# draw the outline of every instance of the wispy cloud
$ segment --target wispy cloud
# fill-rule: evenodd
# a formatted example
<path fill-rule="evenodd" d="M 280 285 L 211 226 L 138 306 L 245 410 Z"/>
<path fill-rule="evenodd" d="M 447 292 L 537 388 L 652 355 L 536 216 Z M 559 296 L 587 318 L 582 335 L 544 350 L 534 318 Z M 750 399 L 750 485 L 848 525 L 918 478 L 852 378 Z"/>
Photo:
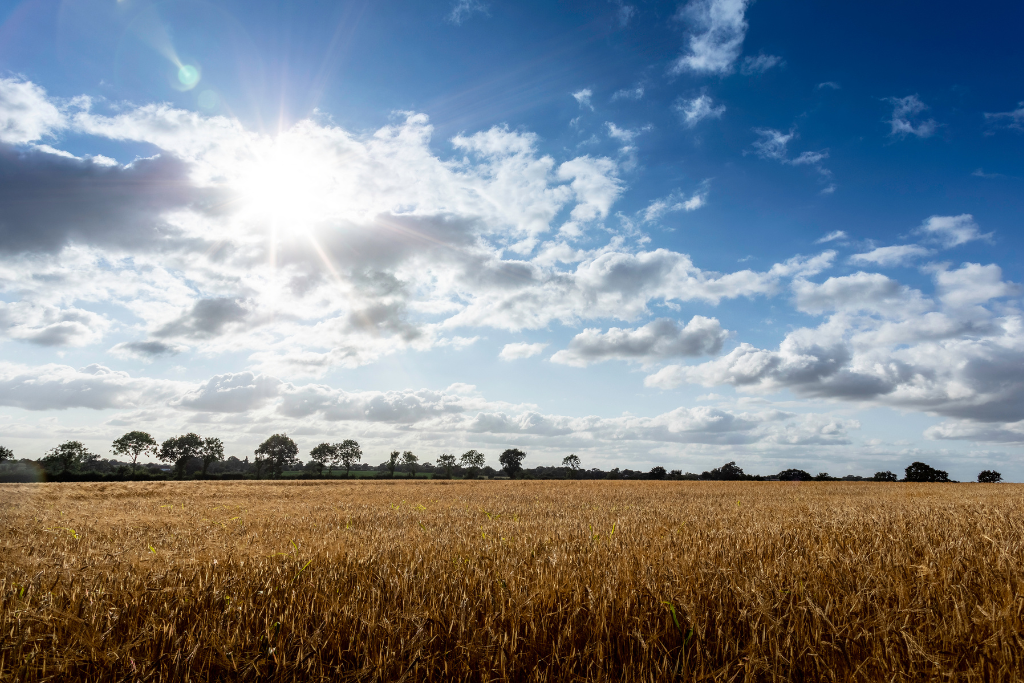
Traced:
<path fill-rule="evenodd" d="M 751 145 L 758 157 L 794 166 L 808 166 L 814 169 L 818 174 L 825 186 L 820 190 L 820 194 L 832 194 L 836 189 L 836 185 L 830 181 L 833 172 L 823 166 L 822 162 L 829 157 L 828 150 L 812 151 L 806 151 L 793 158 L 788 157 L 788 145 L 797 135 L 795 131 L 791 130 L 787 133 L 774 129 L 761 128 L 753 130 L 761 137 Z"/>
<path fill-rule="evenodd" d="M 621 89 L 615 92 L 612 97 L 612 101 L 616 101 L 622 99 L 635 100 L 639 100 L 643 98 L 646 89 L 641 85 L 639 85 L 634 88 Z"/>
<path fill-rule="evenodd" d="M 785 63 L 781 56 L 760 54 L 756 56 L 748 56 L 744 58 L 741 68 L 741 73 L 745 75 L 753 75 L 763 73 L 775 67 L 784 65 Z"/>
<path fill-rule="evenodd" d="M 893 113 L 890 121 L 891 127 L 890 135 L 894 137 L 903 138 L 909 135 L 925 138 L 932 136 L 937 130 L 939 124 L 932 118 L 914 124 L 913 120 L 930 107 L 919 99 L 917 95 L 910 95 L 902 98 L 888 98 L 887 101 L 893 104 Z"/>
<path fill-rule="evenodd" d="M 643 222 L 648 223 L 656 221 L 668 213 L 679 211 L 693 212 L 706 204 L 710 186 L 710 180 L 704 180 L 698 189 L 691 196 L 687 197 L 677 190 L 666 197 L 653 201 L 641 213 Z"/>
<path fill-rule="evenodd" d="M 859 265 L 873 265 L 888 267 L 905 265 L 919 258 L 927 256 L 933 253 L 931 249 L 915 244 L 908 244 L 904 245 L 896 245 L 876 248 L 869 252 L 854 254 L 849 259 L 851 263 Z"/>
<path fill-rule="evenodd" d="M 572 97 L 577 101 L 581 108 L 585 107 L 594 110 L 591 101 L 593 94 L 592 90 L 589 88 L 585 88 L 572 93 Z"/>
<path fill-rule="evenodd" d="M 815 241 L 815 244 L 821 244 L 839 240 L 845 240 L 849 238 L 846 232 L 842 230 L 836 230 Z"/>
<path fill-rule="evenodd" d="M 674 103 L 673 108 L 680 116 L 687 127 L 693 128 L 701 121 L 707 118 L 720 118 L 726 110 L 725 105 L 715 105 L 711 97 L 705 94 L 699 96 L 689 100 L 680 98 Z"/>
<path fill-rule="evenodd" d="M 991 240 L 992 233 L 982 234 L 971 214 L 963 214 L 955 216 L 931 216 L 914 232 L 918 234 L 925 235 L 937 241 L 945 248 L 950 248 L 961 245 L 974 240 Z"/>
<path fill-rule="evenodd" d="M 841 85 L 839 83 L 831 81 L 828 81 L 820 83 L 816 86 L 816 89 L 826 89 L 837 90 L 841 89 Z"/>
<path fill-rule="evenodd" d="M 1020 102 L 1015 110 L 1007 112 L 997 113 L 984 113 L 985 122 L 994 128 L 1008 128 L 1019 132 L 1024 131 L 1024 102 Z"/>
<path fill-rule="evenodd" d="M 451 11 L 447 17 L 448 21 L 456 25 L 460 25 L 474 14 L 479 13 L 487 14 L 487 6 L 479 0 L 457 0 L 453 6 Z"/>
<path fill-rule="evenodd" d="M 677 74 L 687 71 L 710 74 L 727 74 L 732 72 L 734 63 L 740 54 L 748 25 L 744 16 L 749 0 L 693 0 L 677 12 L 677 18 L 688 22 L 694 30 L 689 39 L 687 52 L 676 59 L 670 67 L 670 73 Z"/>

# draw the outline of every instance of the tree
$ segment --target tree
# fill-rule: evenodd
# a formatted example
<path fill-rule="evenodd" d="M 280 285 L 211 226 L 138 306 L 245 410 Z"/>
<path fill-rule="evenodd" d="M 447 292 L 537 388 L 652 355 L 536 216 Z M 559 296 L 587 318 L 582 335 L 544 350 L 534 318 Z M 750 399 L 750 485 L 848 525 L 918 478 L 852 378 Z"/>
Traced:
<path fill-rule="evenodd" d="M 581 466 L 580 458 L 576 454 L 571 454 L 563 458 L 562 466 L 568 468 L 572 478 L 577 473 Z"/>
<path fill-rule="evenodd" d="M 209 464 L 216 461 L 222 461 L 224 458 L 223 442 L 218 438 L 212 437 L 204 438 L 199 454 L 203 464 L 202 469 L 201 476 L 206 477 Z"/>
<path fill-rule="evenodd" d="M 255 470 L 256 478 L 260 480 L 262 471 L 268 464 L 268 458 L 256 452 L 252 465 L 253 469 Z"/>
<path fill-rule="evenodd" d="M 114 441 L 112 445 L 112 453 L 118 457 L 125 457 L 130 458 L 132 474 L 136 472 L 137 462 L 140 456 L 154 457 L 158 450 L 158 445 L 155 439 L 148 433 L 141 431 L 131 431 Z"/>
<path fill-rule="evenodd" d="M 922 462 L 914 462 L 905 469 L 905 482 L 950 482 L 947 472 L 933 468 Z"/>
<path fill-rule="evenodd" d="M 980 483 L 997 483 L 1003 480 L 999 472 L 992 470 L 984 470 L 977 476 L 977 481 Z"/>
<path fill-rule="evenodd" d="M 4 446 L 0 446 L 0 463 L 10 460 L 13 460 L 14 455 L 12 450 Z"/>
<path fill-rule="evenodd" d="M 257 457 L 261 456 L 265 459 L 270 475 L 275 478 L 279 478 L 286 467 L 295 465 L 298 461 L 298 447 L 293 440 L 285 434 L 274 434 L 262 443 L 254 452 Z"/>
<path fill-rule="evenodd" d="M 362 453 L 360 446 L 355 440 L 347 439 L 339 444 L 335 444 L 335 449 L 336 457 L 331 465 L 340 463 L 345 469 L 345 477 L 348 478 L 350 470 L 354 463 L 361 461 Z"/>
<path fill-rule="evenodd" d="M 401 453 L 397 451 L 392 451 L 389 455 L 389 460 L 385 464 L 389 472 L 389 476 L 393 479 L 397 463 Z"/>
<path fill-rule="evenodd" d="M 173 464 L 179 477 L 183 475 L 185 467 L 189 460 L 200 456 L 204 443 L 202 438 L 194 432 L 179 436 L 170 438 L 163 443 L 157 456 L 161 461 Z"/>
<path fill-rule="evenodd" d="M 78 441 L 68 441 L 52 449 L 42 458 L 41 462 L 48 472 L 58 476 L 65 473 L 77 472 L 81 466 L 95 461 L 100 457 L 88 451 L 84 444 Z"/>
<path fill-rule="evenodd" d="M 788 469 L 781 472 L 777 475 L 780 481 L 810 481 L 813 477 L 807 472 L 800 469 Z"/>
<path fill-rule="evenodd" d="M 410 451 L 404 451 L 402 454 L 402 464 L 408 469 L 410 478 L 414 478 L 417 464 L 420 459 Z"/>
<path fill-rule="evenodd" d="M 666 469 L 662 466 L 653 466 L 649 473 L 649 477 L 652 479 L 659 480 L 664 479 L 666 475 Z"/>
<path fill-rule="evenodd" d="M 512 448 L 503 451 L 499 458 L 499 462 L 501 466 L 508 474 L 510 478 L 514 479 L 518 473 L 522 470 L 522 461 L 527 455 L 525 452 L 517 448 Z"/>
<path fill-rule="evenodd" d="M 317 468 L 318 476 L 322 476 L 322 471 L 325 465 L 329 465 L 333 469 L 333 463 L 337 460 L 336 444 L 322 443 L 314 447 L 310 452 L 310 457 L 311 461 Z"/>
<path fill-rule="evenodd" d="M 469 450 L 460 456 L 460 465 L 468 470 L 466 478 L 475 478 L 479 468 L 482 468 L 485 462 L 485 455 L 475 450 Z"/>
<path fill-rule="evenodd" d="M 456 459 L 454 454 L 444 453 L 438 457 L 437 465 L 445 469 L 446 477 L 450 480 L 452 470 L 456 465 Z"/>
<path fill-rule="evenodd" d="M 746 476 L 742 468 L 738 467 L 735 462 L 728 462 L 722 466 L 714 469 L 709 472 L 706 471 L 701 474 L 701 479 L 710 480 L 732 481 L 744 479 Z"/>
<path fill-rule="evenodd" d="M 877 482 L 895 482 L 899 480 L 896 474 L 890 471 L 882 471 L 874 473 L 872 479 Z"/>

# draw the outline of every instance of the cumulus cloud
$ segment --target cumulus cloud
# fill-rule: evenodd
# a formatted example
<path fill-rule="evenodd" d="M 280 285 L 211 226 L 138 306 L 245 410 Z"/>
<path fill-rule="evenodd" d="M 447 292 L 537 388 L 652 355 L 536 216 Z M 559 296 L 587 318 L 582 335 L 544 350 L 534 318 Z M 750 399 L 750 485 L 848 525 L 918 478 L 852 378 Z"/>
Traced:
<path fill-rule="evenodd" d="M 123 342 L 111 347 L 111 353 L 120 358 L 132 358 L 144 360 L 148 360 L 159 357 L 176 355 L 188 349 L 186 346 L 155 340 Z"/>
<path fill-rule="evenodd" d="M 744 58 L 741 68 L 741 72 L 745 75 L 753 75 L 763 73 L 775 67 L 784 65 L 784 61 L 780 56 L 760 54 L 756 56 L 748 56 Z"/>
<path fill-rule="evenodd" d="M 963 214 L 956 216 L 931 216 L 916 230 L 917 234 L 924 235 L 935 240 L 945 248 L 950 248 L 961 245 L 974 240 L 991 240 L 992 233 L 982 234 L 971 214 Z"/>
<path fill-rule="evenodd" d="M 935 271 L 937 298 L 930 298 L 889 278 L 868 272 L 830 279 L 819 285 L 797 279 L 792 285 L 799 308 L 815 314 L 832 313 L 818 328 L 801 328 L 788 334 L 777 350 L 761 349 L 745 342 L 724 356 L 695 366 L 670 365 L 645 378 L 648 387 L 671 388 L 688 381 L 706 386 L 731 385 L 747 391 L 772 392 L 787 389 L 806 397 L 837 399 L 924 411 L 956 419 L 986 422 L 1006 422 L 1024 420 L 1024 335 L 1024 323 L 1017 312 L 992 305 L 1000 299 L 1021 294 L 1017 285 L 1003 281 L 1000 269 L 993 265 L 966 264 L 959 269 Z"/>
<path fill-rule="evenodd" d="M 541 353 L 549 345 L 545 343 L 510 343 L 505 345 L 499 355 L 502 360 L 508 361 L 532 357 Z"/>
<path fill-rule="evenodd" d="M 215 376 L 195 389 L 188 392 L 173 401 L 172 405 L 198 411 L 224 413 L 232 413 L 247 412 L 265 405 L 270 400 L 277 397 L 282 382 L 275 378 L 247 372 Z"/>
<path fill-rule="evenodd" d="M 63 308 L 56 306 L 23 301 L 9 303 L 0 301 L 0 334 L 10 339 L 18 340 L 45 347 L 77 347 L 86 346 L 101 339 L 110 326 L 110 321 L 105 317 L 96 313 L 76 307 Z"/>
<path fill-rule="evenodd" d="M 182 391 L 186 384 L 164 380 L 132 377 L 127 373 L 115 371 L 96 363 L 77 370 L 69 366 L 56 364 L 33 366 L 0 362 L 0 404 L 30 410 L 62 410 L 70 408 L 88 408 L 100 410 L 114 408 L 131 408 L 164 403 Z"/>
<path fill-rule="evenodd" d="M 681 98 L 676 100 L 673 107 L 687 127 L 693 128 L 701 121 L 708 118 L 720 118 L 726 110 L 725 105 L 715 106 L 711 97 L 701 93 L 698 97 L 688 100 Z"/>
<path fill-rule="evenodd" d="M 920 120 L 918 115 L 930 108 L 920 100 L 916 94 L 900 98 L 893 97 L 886 100 L 893 104 L 892 117 L 890 121 L 891 127 L 890 135 L 894 137 L 903 138 L 910 134 L 924 139 L 931 136 L 937 131 L 938 125 L 934 119 Z"/>
<path fill-rule="evenodd" d="M 15 78 L 0 78 L 0 143 L 13 144 L 23 144 L 33 142 L 50 135 L 66 127 L 65 114 L 49 100 L 44 89 L 33 83 Z"/>
<path fill-rule="evenodd" d="M 740 55 L 747 28 L 745 13 L 749 0 L 693 0 L 678 11 L 677 18 L 688 23 L 692 31 L 688 41 L 688 50 L 673 62 L 669 72 L 676 74 L 688 71 L 700 73 L 725 75 L 732 72 L 733 64 Z"/>
<path fill-rule="evenodd" d="M 711 355 L 719 352 L 728 334 L 717 319 L 695 316 L 686 325 L 681 326 L 674 320 L 662 318 L 635 329 L 610 328 L 606 333 L 597 328 L 587 328 L 570 341 L 568 348 L 557 352 L 550 358 L 553 362 L 579 367 L 608 360 L 632 360 L 648 363 L 669 358 L 706 355 Z"/>
<path fill-rule="evenodd" d="M 859 265 L 875 265 L 885 267 L 889 267 L 905 265 L 918 259 L 933 254 L 932 250 L 916 244 L 909 244 L 874 248 L 869 252 L 855 254 L 850 257 L 850 262 Z"/>

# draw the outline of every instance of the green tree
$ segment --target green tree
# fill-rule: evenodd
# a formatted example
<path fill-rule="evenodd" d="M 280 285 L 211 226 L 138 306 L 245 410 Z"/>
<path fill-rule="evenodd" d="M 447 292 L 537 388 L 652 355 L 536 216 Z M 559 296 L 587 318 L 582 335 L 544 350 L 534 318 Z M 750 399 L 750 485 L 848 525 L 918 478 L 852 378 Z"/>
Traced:
<path fill-rule="evenodd" d="M 132 431 L 125 434 L 112 443 L 112 453 L 116 456 L 130 458 L 132 474 L 136 472 L 138 458 L 142 456 L 153 457 L 157 454 L 158 448 L 157 442 L 149 433 L 141 431 Z"/>
<path fill-rule="evenodd" d="M 576 473 L 580 470 L 581 464 L 580 458 L 576 454 L 571 454 L 563 458 L 562 465 L 568 469 L 571 477 L 575 477 Z"/>
<path fill-rule="evenodd" d="M 258 453 L 256 453 L 252 463 L 252 468 L 254 469 L 257 480 L 261 478 L 263 469 L 267 467 L 269 462 L 267 457 Z"/>
<path fill-rule="evenodd" d="M 357 462 L 361 461 L 362 455 L 361 449 L 357 441 L 351 439 L 347 439 L 339 444 L 335 444 L 336 454 L 336 458 L 334 464 L 340 463 L 345 469 L 345 477 L 348 478 L 352 466 Z"/>
<path fill-rule="evenodd" d="M 213 437 L 209 437 L 204 439 L 198 455 L 202 461 L 202 469 L 201 476 L 205 478 L 207 474 L 208 467 L 212 462 L 224 460 L 224 454 L 223 443 L 219 438 Z"/>
<path fill-rule="evenodd" d="M 438 459 L 437 464 L 445 469 L 446 477 L 450 480 L 452 470 L 456 465 L 456 459 L 454 454 L 443 453 Z"/>
<path fill-rule="evenodd" d="M 329 476 L 338 457 L 337 450 L 337 444 L 325 443 L 317 444 L 310 452 L 310 460 L 317 466 L 318 472 L 318 476 L 322 476 L 323 468 L 329 466 Z"/>
<path fill-rule="evenodd" d="M 984 470 L 977 476 L 977 481 L 980 483 L 997 483 L 1002 481 L 1002 477 L 999 472 L 992 470 Z"/>
<path fill-rule="evenodd" d="M 287 467 L 297 464 L 298 460 L 298 447 L 293 440 L 285 434 L 274 434 L 262 443 L 254 452 L 256 456 L 264 459 L 270 475 L 274 478 L 279 478 Z"/>
<path fill-rule="evenodd" d="M 460 465 L 467 469 L 466 477 L 471 479 L 477 477 L 477 470 L 483 467 L 485 460 L 484 454 L 474 450 L 469 450 L 460 456 Z"/>
<path fill-rule="evenodd" d="M 805 471 L 804 470 L 791 468 L 784 470 L 777 475 L 780 481 L 809 481 L 813 479 L 812 475 Z"/>
<path fill-rule="evenodd" d="M 914 462 L 905 469 L 905 482 L 950 482 L 947 472 L 933 468 L 922 462 Z"/>
<path fill-rule="evenodd" d="M 4 446 L 0 446 L 0 463 L 11 460 L 13 460 L 14 456 L 13 452 L 11 449 Z"/>
<path fill-rule="evenodd" d="M 42 458 L 41 463 L 49 473 L 58 476 L 65 473 L 77 472 L 82 466 L 96 461 L 99 456 L 88 451 L 84 444 L 78 441 L 67 441 L 52 449 Z"/>
<path fill-rule="evenodd" d="M 162 443 L 157 458 L 162 461 L 173 465 L 179 478 L 184 474 L 185 467 L 191 459 L 200 457 L 204 442 L 201 436 L 194 433 L 190 433 L 180 436 L 169 438 Z"/>
<path fill-rule="evenodd" d="M 895 482 L 899 480 L 896 474 L 890 471 L 881 471 L 875 473 L 871 479 L 877 482 Z"/>
<path fill-rule="evenodd" d="M 401 453 L 397 451 L 392 451 L 389 455 L 389 460 L 385 464 L 388 470 L 390 478 L 393 478 L 395 470 L 397 466 Z"/>
<path fill-rule="evenodd" d="M 667 473 L 663 466 L 654 466 L 649 473 L 649 477 L 652 479 L 659 480 L 664 479 Z"/>
<path fill-rule="evenodd" d="M 521 463 L 527 454 L 523 451 L 517 448 L 513 448 L 503 451 L 499 458 L 499 462 L 502 468 L 506 471 L 510 478 L 514 479 L 522 469 Z"/>
<path fill-rule="evenodd" d="M 408 469 L 410 478 L 415 478 L 415 473 L 419 458 L 412 451 L 404 451 L 402 454 L 402 464 Z"/>

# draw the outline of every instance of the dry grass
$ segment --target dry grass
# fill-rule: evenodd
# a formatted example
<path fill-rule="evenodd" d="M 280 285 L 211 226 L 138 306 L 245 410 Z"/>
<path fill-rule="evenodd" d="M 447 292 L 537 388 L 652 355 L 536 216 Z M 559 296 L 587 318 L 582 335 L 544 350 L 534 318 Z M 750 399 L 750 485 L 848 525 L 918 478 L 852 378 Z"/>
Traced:
<path fill-rule="evenodd" d="M 667 680 L 1021 680 L 1024 667 L 1024 523 L 1020 486 L 1002 485 L 638 482 L 363 482 L 58 484 L 0 486 L 0 680 Z"/>

